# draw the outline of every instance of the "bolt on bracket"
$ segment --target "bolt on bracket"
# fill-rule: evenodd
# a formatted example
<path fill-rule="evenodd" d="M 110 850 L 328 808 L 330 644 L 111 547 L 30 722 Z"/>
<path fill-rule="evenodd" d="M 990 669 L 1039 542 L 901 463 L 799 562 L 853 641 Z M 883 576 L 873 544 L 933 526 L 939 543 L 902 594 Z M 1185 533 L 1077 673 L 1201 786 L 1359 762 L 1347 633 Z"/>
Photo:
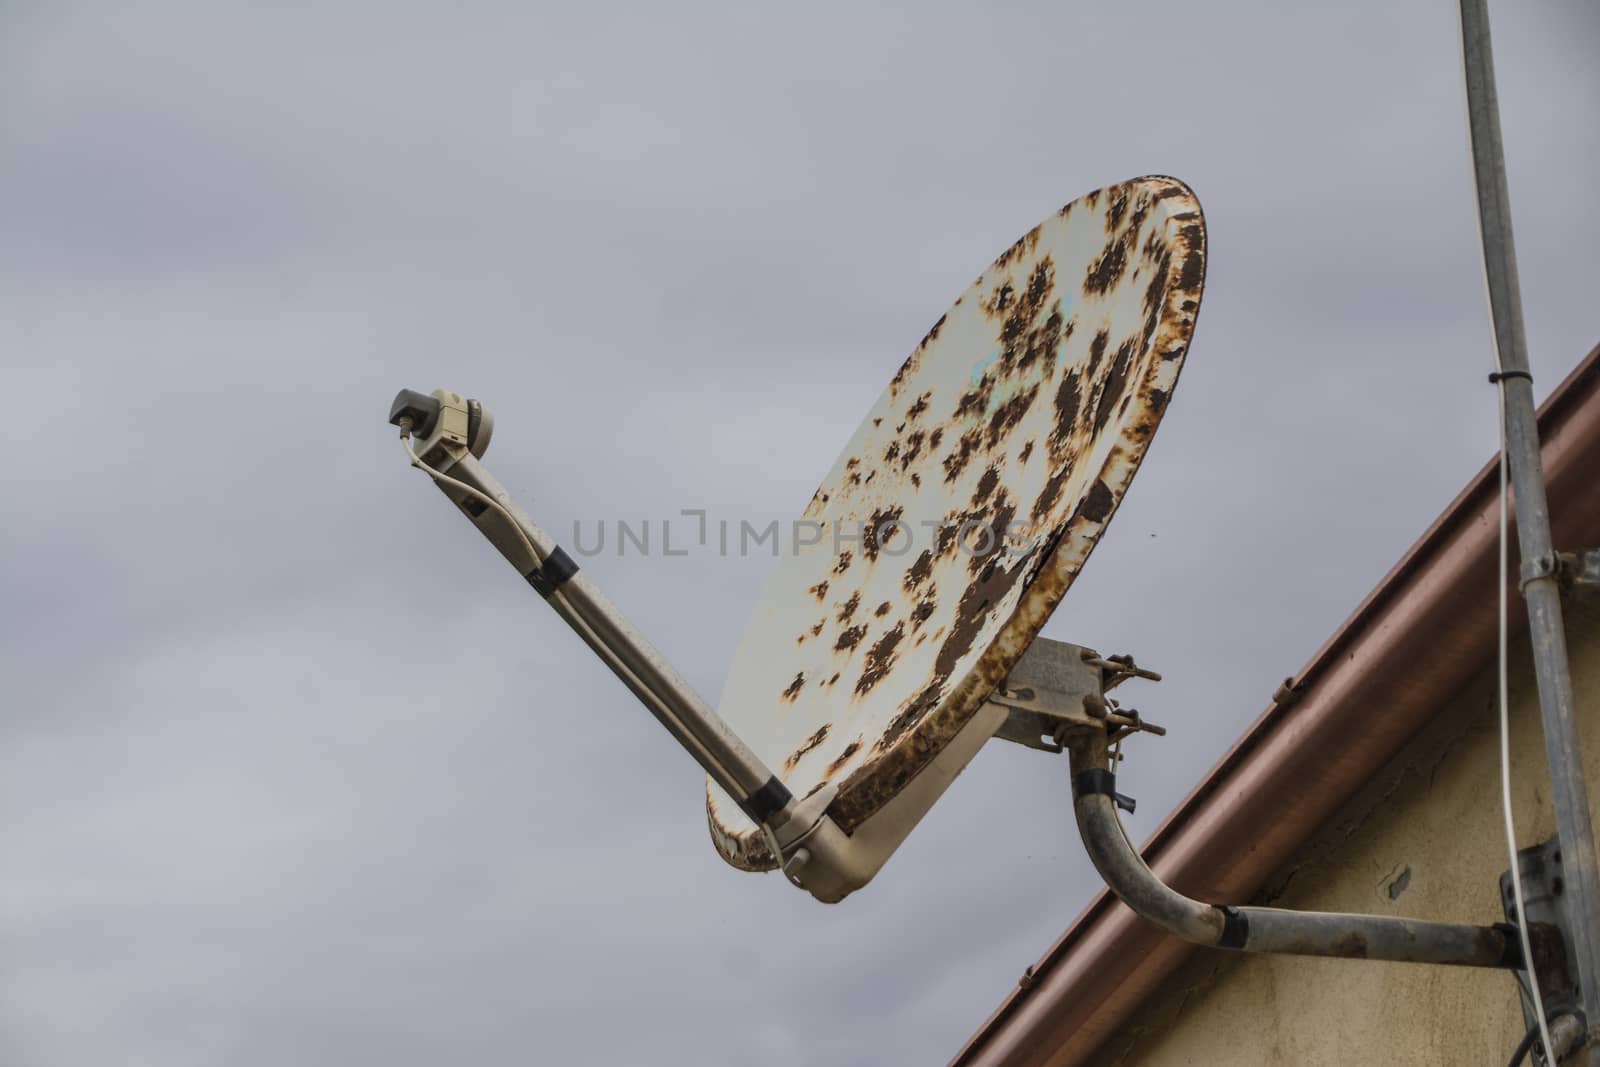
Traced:
<path fill-rule="evenodd" d="M 1600 548 L 1591 548 L 1584 550 L 1557 553 L 1557 580 L 1562 593 L 1572 596 L 1579 600 L 1600 601 Z"/>

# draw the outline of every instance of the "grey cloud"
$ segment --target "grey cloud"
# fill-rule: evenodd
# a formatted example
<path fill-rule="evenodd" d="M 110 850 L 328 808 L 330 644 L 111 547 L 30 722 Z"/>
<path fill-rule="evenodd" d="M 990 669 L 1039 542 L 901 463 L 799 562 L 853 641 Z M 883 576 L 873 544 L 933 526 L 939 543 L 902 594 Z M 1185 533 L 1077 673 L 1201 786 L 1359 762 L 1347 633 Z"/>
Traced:
<path fill-rule="evenodd" d="M 836 909 L 722 865 L 709 845 L 696 769 L 404 463 L 381 416 L 398 386 L 462 388 L 497 410 L 494 470 L 547 524 L 697 508 L 763 520 L 794 515 L 904 353 L 990 258 L 1051 209 L 1103 183 L 1157 170 L 1189 180 L 1205 204 L 1211 243 L 1206 301 L 1183 385 L 1133 492 L 1047 634 L 1136 654 L 1168 675 L 1140 704 L 1173 735 L 1138 745 L 1124 774 L 1148 833 L 1491 452 L 1495 432 L 1451 10 L 1145 5 L 1121 15 L 1048 8 L 678 12 L 342 7 L 306 11 L 153 4 L 113 10 L 12 6 L 0 19 L 0 347 L 9 385 L 0 661 L 8 692 L 0 738 L 0 1048 L 16 1064 L 515 1063 L 935 1063 L 952 1053 L 1097 888 L 1069 825 L 1063 767 L 1031 751 L 986 751 L 871 887 Z M 1600 163 L 1600 26 L 1591 7 L 1495 5 L 1497 52 L 1534 368 L 1543 393 L 1599 338 L 1591 301 L 1600 214 L 1583 185 Z M 698 555 L 594 560 L 589 569 L 703 693 L 714 698 L 769 564 Z"/>

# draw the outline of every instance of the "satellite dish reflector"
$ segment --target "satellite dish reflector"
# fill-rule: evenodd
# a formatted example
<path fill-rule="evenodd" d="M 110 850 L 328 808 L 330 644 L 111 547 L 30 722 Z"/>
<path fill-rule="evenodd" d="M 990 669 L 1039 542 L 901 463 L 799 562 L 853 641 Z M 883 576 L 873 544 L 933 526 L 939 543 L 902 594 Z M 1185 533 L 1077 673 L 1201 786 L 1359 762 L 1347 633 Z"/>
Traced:
<path fill-rule="evenodd" d="M 825 801 L 827 816 L 869 853 L 861 881 L 872 874 L 1005 717 L 987 698 L 1010 672 L 1073 581 L 1129 486 L 1172 394 L 1193 329 L 1203 286 L 1205 229 L 1198 201 L 1184 184 L 1168 177 L 1145 177 L 1098 190 L 1068 204 L 1006 250 L 931 328 L 882 393 L 816 492 L 756 607 L 720 697 L 719 714 L 801 803 Z M 717 850 L 733 866 L 758 871 L 776 866 L 769 839 L 719 785 L 708 779 L 707 813 Z"/>
<path fill-rule="evenodd" d="M 484 406 L 447 390 L 399 392 L 389 410 L 411 466 L 422 470 L 707 772 L 711 835 L 725 860 L 748 870 L 782 867 L 789 880 L 831 903 L 864 885 L 991 736 L 1059 753 L 1073 739 L 1076 762 L 1094 764 L 1093 744 L 1150 726 L 1103 695 L 1127 677 L 1157 677 L 1130 660 L 1035 637 L 1076 575 L 1124 494 L 1170 397 L 1193 329 L 1204 275 L 1204 224 L 1194 195 L 1178 180 L 1152 176 L 1112 186 L 1074 201 L 1013 244 L 934 326 L 896 374 L 807 508 L 741 642 L 717 714 L 626 619 L 571 556 L 517 504 L 481 463 L 492 427 Z M 1082 787 L 1097 793 L 1112 786 L 1096 773 Z"/>
<path fill-rule="evenodd" d="M 723 693 L 724 717 L 711 709 L 481 464 L 493 425 L 484 405 L 449 391 L 400 391 L 389 410 L 410 464 L 427 474 L 707 773 L 711 833 L 725 859 L 749 870 L 780 865 L 788 879 L 828 903 L 864 886 L 989 737 L 1069 755 L 1074 812 L 1088 855 L 1113 892 L 1143 917 L 1189 942 L 1250 952 L 1339 956 L 1526 970 L 1530 941 L 1513 928 L 1219 905 L 1193 900 L 1160 881 L 1136 852 L 1116 812 L 1134 803 L 1115 789 L 1119 742 L 1131 732 L 1166 732 L 1104 694 L 1128 678 L 1160 679 L 1132 659 L 1037 637 L 1118 506 L 1165 409 L 1192 332 L 1204 275 L 1204 224 L 1191 192 L 1174 179 L 1151 176 L 1101 190 L 1067 206 L 1009 249 L 929 332 L 873 408 L 805 512 L 808 534 L 770 579 Z M 1585 1024 L 1570 1012 L 1551 1023 L 1575 1042 Z"/>

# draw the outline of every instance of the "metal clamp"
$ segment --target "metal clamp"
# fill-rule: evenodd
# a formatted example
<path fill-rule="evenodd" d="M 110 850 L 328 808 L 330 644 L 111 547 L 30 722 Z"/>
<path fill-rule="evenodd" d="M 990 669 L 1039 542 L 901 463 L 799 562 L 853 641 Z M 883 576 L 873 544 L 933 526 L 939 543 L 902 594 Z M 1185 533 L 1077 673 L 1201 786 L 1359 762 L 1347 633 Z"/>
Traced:
<path fill-rule="evenodd" d="M 1558 555 L 1552 552 L 1524 558 L 1520 570 L 1519 591 L 1525 591 L 1528 585 L 1540 579 L 1557 577 L 1561 569 Z"/>
<path fill-rule="evenodd" d="M 1007 716 L 993 736 L 1042 751 L 1061 752 L 1071 734 L 1087 730 L 1114 741 L 1137 731 L 1163 735 L 1165 729 L 1144 721 L 1136 709 L 1123 707 L 1105 692 L 1125 680 L 1140 678 L 1160 681 L 1161 674 L 1137 666 L 1131 655 L 1101 657 L 1094 649 L 1037 637 L 988 701 L 1006 709 Z"/>
<path fill-rule="evenodd" d="M 1133 797 L 1117 792 L 1115 788 L 1115 775 L 1110 770 L 1101 768 L 1092 768 L 1073 775 L 1072 786 L 1074 797 L 1098 794 L 1110 796 L 1117 807 L 1131 815 L 1135 812 L 1137 802 Z"/>

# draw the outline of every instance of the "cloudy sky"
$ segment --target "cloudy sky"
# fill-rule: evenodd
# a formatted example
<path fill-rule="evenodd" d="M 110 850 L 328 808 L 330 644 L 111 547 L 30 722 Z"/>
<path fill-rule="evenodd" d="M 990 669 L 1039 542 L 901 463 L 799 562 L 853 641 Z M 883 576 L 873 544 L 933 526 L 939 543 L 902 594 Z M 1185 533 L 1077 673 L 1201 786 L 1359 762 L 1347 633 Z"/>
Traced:
<path fill-rule="evenodd" d="M 752 5 L 544 9 L 534 4 L 0 4 L 0 362 L 9 388 L 0 587 L 0 1059 L 24 1067 L 84 1065 L 943 1063 L 1096 890 L 1072 829 L 1063 761 L 998 743 L 985 751 L 871 886 L 837 907 L 722 864 L 708 843 L 697 768 L 403 459 L 383 416 L 396 388 L 445 386 L 486 400 L 500 420 L 490 467 L 551 528 L 701 508 L 736 521 L 794 517 L 902 357 L 991 257 L 1060 204 L 1105 183 L 1152 172 L 1180 175 L 1199 193 L 1210 229 L 1207 294 L 1181 387 L 1147 463 L 1102 547 L 1045 633 L 1138 657 L 1168 676 L 1139 702 L 1171 735 L 1136 743 L 1121 782 L 1142 801 L 1132 831 L 1147 834 L 1490 454 L 1495 436 L 1453 5 L 1123 5 Z M 1600 15 L 1590 3 L 1495 4 L 1494 30 L 1530 345 L 1541 396 L 1599 339 Z M 707 696 L 715 697 L 770 558 L 589 559 L 588 571 Z"/>

